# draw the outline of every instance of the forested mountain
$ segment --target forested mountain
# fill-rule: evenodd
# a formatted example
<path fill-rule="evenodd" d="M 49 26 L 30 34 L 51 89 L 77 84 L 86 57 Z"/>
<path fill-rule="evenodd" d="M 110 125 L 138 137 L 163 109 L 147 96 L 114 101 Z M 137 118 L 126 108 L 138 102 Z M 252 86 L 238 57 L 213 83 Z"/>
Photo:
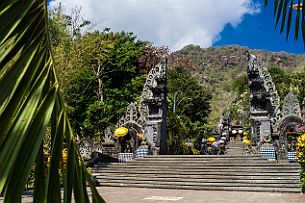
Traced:
<path fill-rule="evenodd" d="M 247 81 L 246 76 L 247 66 L 246 51 L 254 54 L 259 57 L 264 64 L 269 70 L 277 87 L 282 99 L 289 90 L 296 91 L 296 87 L 300 81 L 300 77 L 303 75 L 305 64 L 305 55 L 290 54 L 285 52 L 271 52 L 263 50 L 251 50 L 246 47 L 235 45 L 204 48 L 194 45 L 188 45 L 181 49 L 171 54 L 172 62 L 183 61 L 189 71 L 201 78 L 201 83 L 207 86 L 213 93 L 213 97 L 211 103 L 212 108 L 209 116 L 209 120 L 212 125 L 216 125 L 222 112 L 227 108 L 232 98 L 236 96 L 239 97 L 242 93 L 247 91 Z"/>

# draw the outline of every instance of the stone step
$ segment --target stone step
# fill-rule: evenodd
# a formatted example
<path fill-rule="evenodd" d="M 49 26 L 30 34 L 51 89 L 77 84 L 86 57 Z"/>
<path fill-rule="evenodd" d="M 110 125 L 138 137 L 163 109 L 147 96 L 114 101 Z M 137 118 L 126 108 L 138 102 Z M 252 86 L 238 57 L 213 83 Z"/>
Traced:
<path fill-rule="evenodd" d="M 172 181 L 159 180 L 155 181 L 151 180 L 144 180 L 144 181 L 136 179 L 123 180 L 107 179 L 102 179 L 104 180 L 100 183 L 111 183 L 132 184 L 149 184 L 154 185 L 152 184 L 157 184 L 162 185 L 160 184 L 173 185 L 185 185 L 197 187 L 252 187 L 277 188 L 296 188 L 300 189 L 300 184 L 296 183 L 286 184 L 288 183 L 282 184 L 280 184 L 275 182 L 268 183 L 248 182 L 246 183 L 238 182 L 196 182 L 182 181 L 178 180 Z"/>
<path fill-rule="evenodd" d="M 274 173 L 276 172 L 256 172 L 248 173 L 250 172 L 226 171 L 211 171 L 207 172 L 199 171 L 182 171 L 178 170 L 166 171 L 167 170 L 162 171 L 158 170 L 152 171 L 153 170 L 147 171 L 143 171 L 139 170 L 137 171 L 131 170 L 133 171 L 127 170 L 122 171 L 112 170 L 102 170 L 104 171 L 100 173 L 103 174 L 107 174 L 105 173 L 112 174 L 125 174 L 126 176 L 132 174 L 144 174 L 148 175 L 153 174 L 158 175 L 163 174 L 172 175 L 170 174 L 189 175 L 219 175 L 240 176 L 259 176 L 263 177 L 263 176 L 271 178 L 276 175 L 277 176 L 293 176 L 297 178 L 299 177 L 299 173 L 297 172 L 289 172 L 285 173 L 281 172 Z"/>
<path fill-rule="evenodd" d="M 270 192 L 291 193 L 300 193 L 302 189 L 298 188 L 290 188 L 270 187 L 254 187 L 250 185 L 250 186 L 246 187 L 242 187 L 226 186 L 227 187 L 219 186 L 210 186 L 212 185 L 206 186 L 200 186 L 186 185 L 166 184 L 156 184 L 138 183 L 140 184 L 134 183 L 101 183 L 101 186 L 110 187 L 129 187 L 146 188 L 167 189 L 173 189 L 194 190 L 199 190 L 220 191 L 233 191 L 254 192 Z"/>
<path fill-rule="evenodd" d="M 238 180 L 251 181 L 256 180 L 267 181 L 265 180 L 271 181 L 269 180 L 276 181 L 290 181 L 299 182 L 299 177 L 298 175 L 288 176 L 271 176 L 273 177 L 263 175 L 257 176 L 246 176 L 238 175 L 240 176 L 220 175 L 210 175 L 206 174 L 198 175 L 188 175 L 182 174 L 184 175 L 176 174 L 150 174 L 149 176 L 146 174 L 128 174 L 128 176 L 127 177 L 125 173 L 93 173 L 93 176 L 95 176 L 100 179 L 111 177 L 122 178 L 168 178 L 175 179 L 198 180 L 207 180 L 211 179 L 224 181 L 229 180 Z"/>
<path fill-rule="evenodd" d="M 265 192 L 294 192 L 301 193 L 301 188 L 299 182 L 299 174 L 300 168 L 299 164 L 281 163 L 260 158 L 258 155 L 252 156 L 243 154 L 243 144 L 239 143 L 234 143 L 234 145 L 229 145 L 228 154 L 224 155 L 165 155 L 149 156 L 142 158 L 138 158 L 126 163 L 116 163 L 98 164 L 93 173 L 102 186 L 123 187 L 160 188 L 174 189 L 203 190 L 230 191 Z"/>
<path fill-rule="evenodd" d="M 174 163 L 176 162 L 166 164 L 160 163 L 149 164 L 142 162 L 129 162 L 125 163 L 101 163 L 95 166 L 102 169 L 105 168 L 122 168 L 126 167 L 133 168 L 139 167 L 156 168 L 158 167 L 163 168 L 216 168 L 214 169 L 223 168 L 232 168 L 253 169 L 261 169 L 265 168 L 272 169 L 272 168 L 277 169 L 294 169 L 296 170 L 301 169 L 299 164 L 284 164 L 286 163 L 281 164 L 265 162 L 261 163 L 236 163 L 230 162 L 223 164 L 225 163 L 187 163 L 181 162 L 178 164 Z"/>
<path fill-rule="evenodd" d="M 214 172 L 231 173 L 237 172 L 242 173 L 262 173 L 260 174 L 271 173 L 277 174 L 280 173 L 292 173 L 299 174 L 299 170 L 291 170 L 271 169 L 261 169 L 251 170 L 243 169 L 245 170 L 238 169 L 240 170 L 232 169 L 228 169 L 226 170 L 225 168 L 221 169 L 216 169 L 218 170 L 212 169 L 196 169 L 178 168 L 174 168 L 176 169 L 171 169 L 172 172 L 190 172 L 194 173 L 198 172 L 203 173 L 216 173 Z M 103 172 L 127 172 L 125 171 L 132 172 L 139 172 L 143 171 L 143 168 L 129 168 L 121 169 L 105 168 L 104 170 L 103 168 Z M 151 168 L 145 170 L 151 172 L 159 171 L 161 172 L 169 170 L 170 169 L 162 168 Z"/>
<path fill-rule="evenodd" d="M 120 183 L 125 184 L 123 183 L 144 184 L 142 183 L 149 184 L 156 184 L 177 185 L 182 185 L 197 186 L 201 186 L 222 187 L 263 187 L 268 188 L 272 187 L 283 188 L 296 188 L 300 189 L 300 184 L 296 183 L 286 183 L 268 182 L 270 183 L 263 182 L 259 182 L 255 181 L 251 182 L 239 182 L 235 181 L 229 182 L 206 182 L 208 181 L 201 182 L 197 181 L 197 182 L 194 181 L 192 182 L 179 179 L 171 180 L 151 180 L 145 179 L 147 180 L 135 179 L 123 179 L 125 180 L 119 179 L 103 179 L 102 183 Z"/>
<path fill-rule="evenodd" d="M 239 179 L 219 178 L 186 178 L 182 176 L 180 177 L 149 177 L 145 176 L 141 177 L 135 176 L 112 176 L 107 175 L 103 176 L 95 176 L 98 180 L 102 179 L 102 181 L 109 180 L 122 180 L 126 181 L 127 180 L 148 181 L 156 181 L 177 182 L 181 182 L 212 183 L 247 183 L 268 184 L 294 184 L 299 186 L 300 182 L 298 180 L 292 179 L 271 179 L 273 180 L 267 179 Z"/>
<path fill-rule="evenodd" d="M 135 161 L 139 163 L 143 162 L 148 163 L 152 163 L 152 162 L 156 163 L 160 162 L 161 163 L 169 163 L 173 162 L 186 163 L 204 163 L 217 162 L 221 163 L 236 162 L 245 162 L 243 163 L 250 162 L 248 163 L 255 162 L 272 162 L 265 159 L 260 159 L 257 158 L 253 159 L 209 159 L 196 160 L 186 159 L 187 160 L 181 159 L 170 159 L 166 160 L 160 159 L 136 159 L 129 162 Z M 275 163 L 276 163 L 276 161 L 272 161 Z"/>
<path fill-rule="evenodd" d="M 235 144 L 236 145 L 229 145 L 231 144 L 227 145 L 227 149 L 237 148 L 240 149 L 244 149 L 245 147 L 242 143 L 242 145 L 237 144 L 239 145 Z"/>
<path fill-rule="evenodd" d="M 233 145 L 237 145 L 244 146 L 244 144 L 240 141 L 238 142 L 228 142 L 227 146 Z"/>
<path fill-rule="evenodd" d="M 135 161 L 131 161 L 126 164 L 124 163 L 117 163 L 117 164 L 123 166 L 130 166 L 135 165 L 144 167 L 149 165 L 152 166 L 170 166 L 185 165 L 194 166 L 198 165 L 205 166 L 209 165 L 214 166 L 246 166 L 244 165 L 253 166 L 274 166 L 283 167 L 291 165 L 291 167 L 300 167 L 298 166 L 294 166 L 294 164 L 284 163 L 278 164 L 274 161 L 234 161 L 220 162 L 216 161 L 212 162 L 188 162 L 170 161 L 166 162 L 154 161 L 139 161 L 133 162 Z M 97 166 L 111 166 L 116 164 L 114 164 L 105 164 L 101 163 L 96 165 Z"/>
<path fill-rule="evenodd" d="M 132 161 L 143 161 L 150 162 L 154 161 L 165 162 L 173 161 L 182 162 L 213 162 L 218 161 L 222 162 L 231 161 L 229 162 L 236 161 L 268 161 L 268 160 L 264 158 L 256 157 L 248 156 L 250 157 L 244 156 L 243 156 L 235 158 L 225 158 L 217 157 L 213 158 L 208 157 L 196 158 L 165 158 L 157 157 L 155 158 L 147 156 L 148 157 L 132 159 L 134 160 Z"/>
<path fill-rule="evenodd" d="M 165 159 L 159 158 L 137 158 L 132 160 L 137 161 L 148 161 L 146 162 L 153 161 L 167 162 L 170 161 L 176 161 L 183 162 L 181 161 L 190 162 L 212 162 L 219 161 L 223 162 L 228 161 L 268 161 L 268 159 L 257 157 L 248 157 L 250 158 L 244 157 L 246 158 L 222 158 L 202 158 L 198 159 L 184 158 L 169 158 Z"/>
<path fill-rule="evenodd" d="M 253 159 L 204 159 L 200 160 L 196 159 L 197 160 L 187 159 L 170 159 L 166 160 L 160 159 L 148 159 L 138 158 L 134 160 L 131 160 L 131 162 L 133 161 L 137 161 L 138 163 L 143 162 L 148 162 L 146 163 L 155 162 L 159 162 L 166 163 L 175 162 L 184 163 L 182 162 L 189 163 L 204 163 L 217 162 L 221 163 L 234 162 L 268 162 L 268 163 L 273 162 L 271 161 L 266 160 L 268 159 L 261 159 L 257 158 Z M 275 164 L 276 162 L 277 161 L 273 161 Z"/>
<path fill-rule="evenodd" d="M 273 167 L 256 167 L 258 166 L 252 167 L 244 167 L 234 166 L 236 167 L 224 166 L 215 167 L 209 166 L 186 166 L 188 165 L 183 166 L 179 165 L 173 166 L 143 166 L 145 167 L 139 166 L 128 166 L 128 165 L 124 167 L 115 166 L 111 167 L 103 167 L 102 169 L 103 171 L 112 170 L 116 170 L 120 171 L 127 170 L 131 170 L 138 171 L 138 170 L 142 171 L 144 167 L 146 171 L 148 170 L 152 171 L 159 170 L 172 170 L 177 171 L 175 170 L 186 171 L 227 171 L 231 171 L 248 172 L 252 172 L 257 171 L 262 172 L 266 171 L 277 172 L 282 172 L 280 171 L 287 172 L 289 171 L 294 172 L 299 172 L 300 170 L 299 168 L 287 167 L 277 167 L 279 168 Z"/>
<path fill-rule="evenodd" d="M 153 158 L 160 159 L 167 159 L 171 158 L 184 159 L 200 159 L 204 158 L 211 159 L 219 158 L 222 159 L 239 158 L 245 159 L 250 158 L 260 158 L 260 156 L 258 155 L 152 155 L 144 157 L 144 159 L 155 159 Z"/>

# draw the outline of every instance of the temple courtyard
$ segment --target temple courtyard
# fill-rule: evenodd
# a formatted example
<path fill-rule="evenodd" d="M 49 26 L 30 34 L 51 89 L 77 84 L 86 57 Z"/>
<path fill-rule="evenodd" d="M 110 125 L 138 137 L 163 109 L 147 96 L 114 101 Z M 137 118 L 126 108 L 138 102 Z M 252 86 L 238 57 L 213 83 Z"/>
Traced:
<path fill-rule="evenodd" d="M 98 187 L 98 190 L 104 199 L 108 203 L 159 203 L 171 202 L 184 203 L 200 203 L 204 202 L 211 203 L 276 203 L 305 203 L 305 195 L 298 193 L 275 193 L 253 192 L 237 192 L 215 191 L 207 191 L 185 190 L 157 189 L 136 188 L 118 187 Z M 27 203 L 32 202 L 32 196 L 23 196 L 22 202 Z M 0 202 L 4 201 L 0 197 Z"/>
<path fill-rule="evenodd" d="M 166 202 L 189 203 L 204 203 L 202 202 L 211 203 L 248 203 L 252 202 L 259 203 L 305 203 L 305 195 L 298 193 L 272 193 L 250 192 L 235 192 L 213 191 L 205 191 L 183 190 L 157 189 L 133 188 L 117 187 L 100 187 L 98 189 L 101 195 L 102 195 L 106 202 L 111 203 L 147 203 Z"/>

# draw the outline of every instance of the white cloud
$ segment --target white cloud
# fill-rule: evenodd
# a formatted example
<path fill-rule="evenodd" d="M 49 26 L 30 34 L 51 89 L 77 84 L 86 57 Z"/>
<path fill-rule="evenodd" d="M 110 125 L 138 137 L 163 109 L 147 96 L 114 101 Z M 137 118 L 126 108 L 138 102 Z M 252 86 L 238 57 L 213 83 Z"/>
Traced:
<path fill-rule="evenodd" d="M 55 0 L 50 3 L 51 9 L 61 1 L 67 15 L 71 12 L 71 8 L 81 7 L 83 16 L 88 19 L 96 23 L 100 28 L 107 27 L 114 31 L 121 31 L 134 32 L 140 39 L 152 41 L 155 45 L 165 45 L 174 50 L 182 48 L 183 46 L 191 43 L 198 44 L 203 47 L 208 47 L 219 38 L 219 34 L 223 29 L 225 25 L 229 23 L 233 26 L 237 26 L 242 20 L 244 15 L 257 13 L 260 9 L 259 5 L 253 3 L 253 0 L 161 0 Z"/>

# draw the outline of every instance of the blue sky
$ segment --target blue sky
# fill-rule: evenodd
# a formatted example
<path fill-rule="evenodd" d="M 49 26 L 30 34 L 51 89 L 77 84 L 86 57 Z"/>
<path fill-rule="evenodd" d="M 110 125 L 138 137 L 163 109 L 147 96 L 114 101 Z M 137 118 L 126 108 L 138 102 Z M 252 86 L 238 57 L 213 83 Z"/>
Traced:
<path fill-rule="evenodd" d="M 286 44 L 285 34 L 280 35 L 278 29 L 275 31 L 275 21 L 273 17 L 273 1 L 270 0 L 270 5 L 264 8 L 263 0 L 217 0 L 217 5 L 215 0 L 52 0 L 49 5 L 52 10 L 60 1 L 66 14 L 71 13 L 71 9 L 77 7 L 81 8 L 81 15 L 95 24 L 97 29 L 102 29 L 108 26 L 113 31 L 125 31 L 135 33 L 139 39 L 151 41 L 158 46 L 162 45 L 167 46 L 172 50 L 177 50 L 188 44 L 196 44 L 205 47 L 236 44 L 235 45 L 247 46 L 252 49 L 263 49 L 273 51 L 283 51 L 291 53 L 304 53 L 302 40 L 295 43 L 293 39 L 293 35 L 294 27 L 291 28 L 292 32 L 289 40 Z"/>
<path fill-rule="evenodd" d="M 221 33 L 221 39 L 213 44 L 213 46 L 236 44 L 249 47 L 252 49 L 264 49 L 272 51 L 285 51 L 291 53 L 299 53 L 303 54 L 305 49 L 304 49 L 301 35 L 299 35 L 299 40 L 295 43 L 293 38 L 294 30 L 294 26 L 291 27 L 291 33 L 288 41 L 286 44 L 286 33 L 282 33 L 280 36 L 279 29 L 278 27 L 275 31 L 275 20 L 273 17 L 273 1 L 270 1 L 269 7 L 261 7 L 261 12 L 257 14 L 253 15 L 245 15 L 243 20 L 238 26 L 234 28 L 229 24 L 226 25 L 224 30 Z M 263 5 L 263 0 L 261 0 L 261 5 Z"/>

